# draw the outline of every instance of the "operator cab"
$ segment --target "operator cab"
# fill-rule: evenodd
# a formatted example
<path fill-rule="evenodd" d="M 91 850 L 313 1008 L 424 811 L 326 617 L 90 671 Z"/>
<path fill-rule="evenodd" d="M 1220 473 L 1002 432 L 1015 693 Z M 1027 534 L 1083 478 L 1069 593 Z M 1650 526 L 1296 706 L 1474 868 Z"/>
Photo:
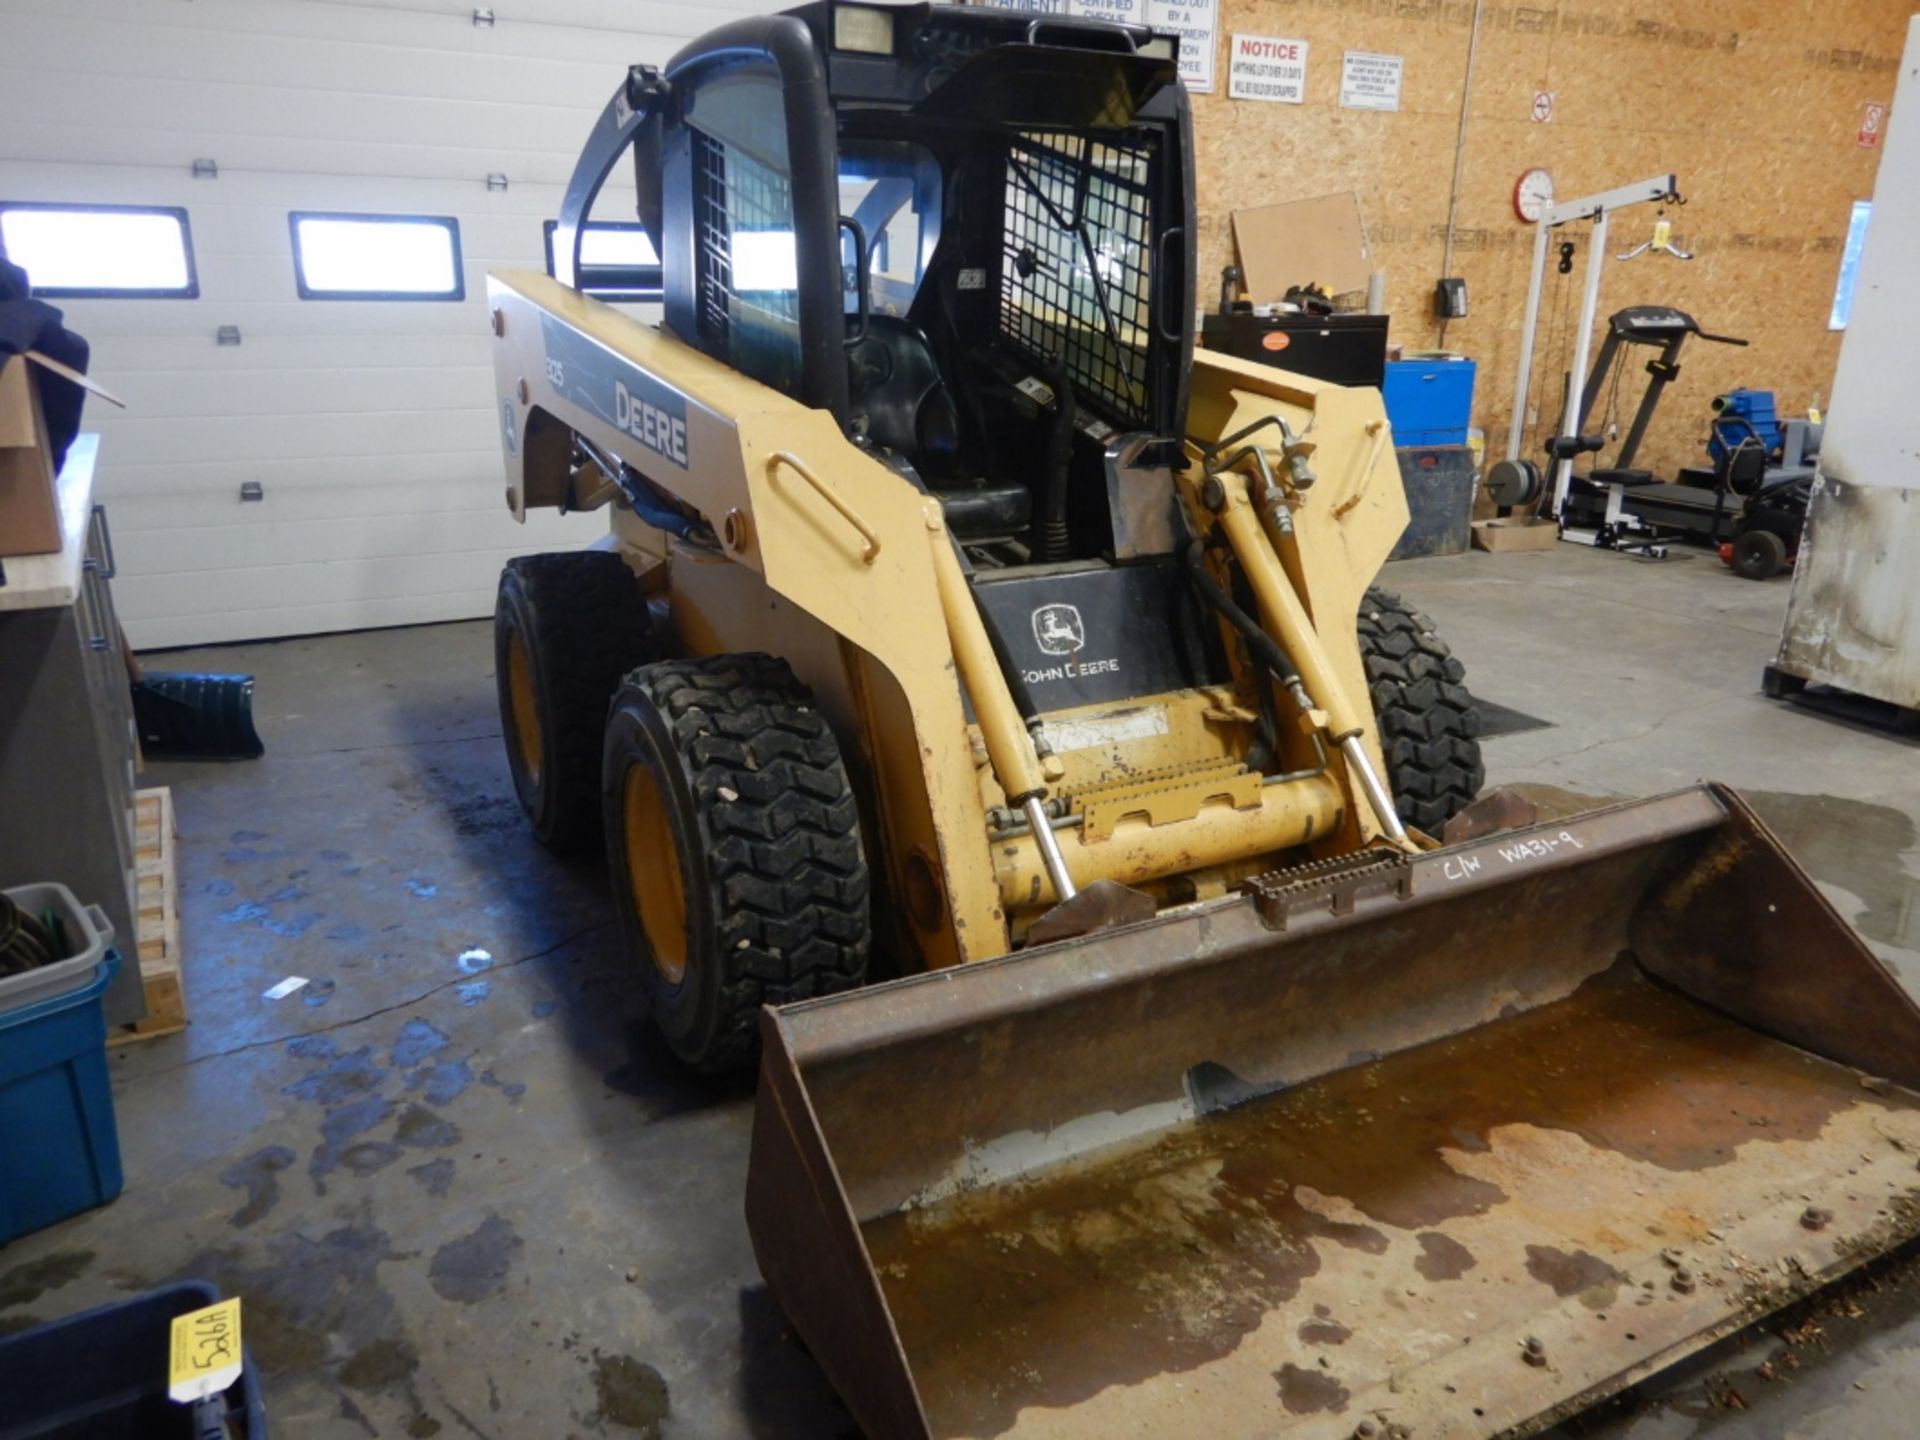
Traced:
<path fill-rule="evenodd" d="M 665 326 L 686 343 L 838 420 L 849 438 L 941 506 L 981 605 L 1041 710 L 1133 698 L 1224 678 L 1225 662 L 1186 579 L 1188 537 L 1173 479 L 1183 453 L 1195 296 L 1190 108 L 1176 66 L 1177 40 L 1137 25 L 942 5 L 863 6 L 824 0 L 777 15 L 742 19 L 688 45 L 660 73 L 638 67 L 596 131 L 565 200 L 554 244 L 556 262 L 630 141 L 638 220 L 660 255 Z"/>
<path fill-rule="evenodd" d="M 848 435 L 924 492 L 937 496 L 969 559 L 987 567 L 1130 560 L 1174 545 L 1172 466 L 1179 463 L 1192 339 L 1191 129 L 1172 39 L 1133 25 L 927 4 L 888 6 L 818 3 L 729 25 L 683 49 L 662 72 L 635 69 L 631 109 L 613 106 L 596 135 L 600 189 L 630 140 L 636 213 L 659 258 L 666 327 L 683 340 L 839 420 Z M 1158 470 L 1152 524 L 1112 477 Z M 585 219 L 578 173 L 560 222 Z M 554 237 L 555 259 L 571 244 L 563 227 Z"/>

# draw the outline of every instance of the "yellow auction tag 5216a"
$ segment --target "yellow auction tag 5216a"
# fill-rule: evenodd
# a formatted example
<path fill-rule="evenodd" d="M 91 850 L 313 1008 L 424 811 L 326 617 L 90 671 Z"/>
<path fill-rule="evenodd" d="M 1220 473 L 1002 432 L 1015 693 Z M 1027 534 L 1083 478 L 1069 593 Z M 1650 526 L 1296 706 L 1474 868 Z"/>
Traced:
<path fill-rule="evenodd" d="M 233 1297 L 201 1310 L 177 1317 L 172 1323 L 170 1355 L 169 1392 L 172 1401 L 190 1403 L 228 1389 L 240 1376 L 243 1368 L 241 1331 L 240 1298 Z"/>

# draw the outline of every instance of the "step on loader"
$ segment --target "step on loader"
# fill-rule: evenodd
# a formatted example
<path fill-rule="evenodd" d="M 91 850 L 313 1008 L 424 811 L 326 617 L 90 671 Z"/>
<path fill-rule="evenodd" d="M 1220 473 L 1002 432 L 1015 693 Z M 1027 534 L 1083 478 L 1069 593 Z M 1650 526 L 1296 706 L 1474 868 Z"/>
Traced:
<path fill-rule="evenodd" d="M 1197 350 L 1192 128 L 1175 38 L 1124 24 L 952 6 L 821 3 L 732 23 L 623 80 L 590 136 L 551 235 L 552 274 L 500 273 L 489 286 L 509 507 L 608 511 L 603 547 L 513 561 L 502 576 L 495 637 L 509 767 L 536 835 L 557 848 L 604 843 L 624 938 L 666 1044 L 698 1071 L 761 1067 L 745 1210 L 770 1289 L 870 1437 L 1444 1437 L 1533 1433 L 1905 1240 L 1920 1226 L 1920 1013 L 1736 795 L 1711 785 L 1545 824 L 1487 796 L 1464 671 L 1424 617 L 1372 585 L 1408 515 L 1380 397 Z"/>

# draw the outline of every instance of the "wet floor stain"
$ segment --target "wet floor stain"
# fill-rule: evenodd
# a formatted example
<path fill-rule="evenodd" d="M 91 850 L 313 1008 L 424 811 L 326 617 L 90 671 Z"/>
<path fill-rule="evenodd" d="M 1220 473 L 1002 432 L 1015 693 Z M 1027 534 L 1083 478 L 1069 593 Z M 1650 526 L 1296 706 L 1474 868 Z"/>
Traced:
<path fill-rule="evenodd" d="M 1817 879 L 1844 888 L 1864 901 L 1864 907 L 1853 923 L 1864 936 L 1884 943 L 1920 950 L 1920 881 L 1906 871 L 1901 856 L 1920 845 L 1914 817 L 1888 806 L 1820 794 L 1744 790 L 1740 791 L 1798 862 Z"/>
<path fill-rule="evenodd" d="M 304 897 L 307 892 L 296 884 L 287 884 L 265 898 L 266 903 L 271 904 L 280 903 Z"/>
<path fill-rule="evenodd" d="M 1600 1285 L 1617 1284 L 1623 1277 L 1619 1271 L 1598 1257 L 1586 1251 L 1567 1252 L 1555 1247 L 1529 1244 L 1526 1248 L 1528 1273 L 1535 1279 L 1551 1288 L 1557 1296 L 1566 1297 L 1576 1295 Z"/>
<path fill-rule="evenodd" d="M 210 1280 L 223 1294 L 244 1296 L 246 1340 L 256 1364 L 278 1382 L 297 1372 L 316 1371 L 400 1331 L 395 1303 L 381 1281 L 381 1266 L 413 1257 L 393 1250 L 387 1234 L 365 1218 L 363 1214 L 315 1237 L 302 1230 L 270 1236 L 259 1252 L 225 1247 L 193 1254 L 168 1278 Z M 140 1290 L 159 1282 L 128 1275 L 125 1288 Z"/>
<path fill-rule="evenodd" d="M 235 888 L 232 882 L 224 878 L 216 878 L 205 883 L 202 887 L 202 893 L 217 898 L 229 896 L 233 893 Z"/>
<path fill-rule="evenodd" d="M 240 829 L 232 832 L 229 837 L 230 844 L 241 845 L 254 843 L 269 838 L 268 833 L 250 829 Z"/>
<path fill-rule="evenodd" d="M 459 1001 L 464 1007 L 473 1007 L 487 999 L 491 992 L 491 983 L 486 981 L 471 981 L 459 984 L 456 988 Z"/>
<path fill-rule="evenodd" d="M 1330 1319 L 1317 1317 L 1304 1322 L 1298 1327 L 1297 1334 L 1303 1344 L 1314 1345 L 1339 1346 L 1352 1336 L 1352 1332 L 1349 1328 Z"/>
<path fill-rule="evenodd" d="M 420 1090 L 425 1103 L 435 1106 L 447 1105 L 467 1089 L 472 1079 L 470 1067 L 466 1060 L 456 1061 L 439 1061 L 412 1071 L 406 1078 L 406 1087 L 409 1092 Z"/>
<path fill-rule="evenodd" d="M 307 1060 L 322 1060 L 335 1058 L 338 1052 L 332 1040 L 324 1035 L 299 1036 L 288 1041 L 285 1048 L 290 1057 Z"/>
<path fill-rule="evenodd" d="M 1305 1368 L 1289 1363 L 1274 1373 L 1282 1405 L 1289 1414 L 1300 1415 L 1329 1411 L 1337 1414 L 1345 1410 L 1350 1393 L 1337 1379 L 1321 1370 Z"/>
<path fill-rule="evenodd" d="M 405 884 L 405 888 L 418 898 L 427 899 L 435 898 L 438 893 L 438 886 L 416 879 L 409 879 Z"/>
<path fill-rule="evenodd" d="M 229 864 L 240 864 L 262 860 L 277 860 L 287 858 L 292 852 L 284 849 L 262 850 L 246 846 L 225 850 L 221 856 L 222 861 Z"/>
<path fill-rule="evenodd" d="M 229 1224 L 236 1228 L 245 1228 L 267 1215 L 274 1207 L 280 1196 L 279 1173 L 290 1167 L 296 1159 L 295 1151 L 283 1145 L 271 1145 L 258 1150 L 230 1166 L 219 1175 L 221 1182 L 231 1188 L 244 1189 L 247 1198 L 243 1206 L 229 1217 Z"/>
<path fill-rule="evenodd" d="M 318 921 L 323 918 L 323 912 L 307 912 L 291 919 L 273 919 L 263 920 L 263 928 L 283 938 L 296 938 L 302 935 Z"/>
<path fill-rule="evenodd" d="M 429 1279 L 435 1291 L 444 1299 L 470 1304 L 487 1298 L 502 1290 L 516 1254 L 523 1244 L 507 1219 L 491 1213 L 472 1232 L 444 1244 L 434 1253 L 429 1266 Z"/>
<path fill-rule="evenodd" d="M 391 1052 L 391 1063 L 397 1069 L 412 1069 L 447 1047 L 449 1036 L 424 1019 L 414 1018 L 405 1022 Z"/>
<path fill-rule="evenodd" d="M 517 1100 L 526 1092 L 526 1085 L 521 1082 L 509 1082 L 500 1080 L 493 1069 L 489 1068 L 484 1070 L 479 1078 L 482 1085 L 491 1088 L 497 1088 L 503 1096 L 510 1100 Z"/>
<path fill-rule="evenodd" d="M 262 918 L 270 913 L 269 907 L 261 903 L 248 901 L 222 912 L 214 917 L 221 923 L 230 925 L 243 923 Z"/>
<path fill-rule="evenodd" d="M 384 1336 L 368 1342 L 343 1361 L 335 1375 L 343 1386 L 365 1393 L 392 1389 L 407 1382 L 418 1371 L 419 1359 L 415 1346 L 402 1339 Z"/>
<path fill-rule="evenodd" d="M 312 981 L 302 992 L 303 1004 L 310 1008 L 318 1008 L 324 1006 L 333 997 L 338 984 L 333 978 L 322 978 Z"/>
<path fill-rule="evenodd" d="M 0 1309 L 10 1308 L 32 1302 L 49 1291 L 61 1288 L 84 1274 L 97 1257 L 89 1248 L 58 1252 L 12 1267 L 0 1275 Z"/>
<path fill-rule="evenodd" d="M 388 1146 L 392 1153 L 385 1160 L 379 1159 L 379 1151 L 366 1148 L 376 1143 L 358 1138 L 384 1123 L 394 1111 L 394 1102 L 376 1094 L 367 1094 L 329 1109 L 320 1123 L 321 1142 L 310 1157 L 308 1170 L 317 1194 L 326 1195 L 325 1178 L 342 1165 L 357 1174 L 371 1173 L 398 1156 L 398 1148 Z"/>
<path fill-rule="evenodd" d="M 456 1173 L 456 1163 L 450 1158 L 442 1157 L 408 1169 L 405 1173 L 419 1182 L 431 1198 L 443 1198 L 448 1192 Z"/>
<path fill-rule="evenodd" d="M 594 1420 L 639 1432 L 647 1440 L 657 1440 L 670 1413 L 670 1396 L 666 1381 L 656 1368 L 625 1355 L 604 1355 L 595 1350 L 592 1375 L 599 1406 Z"/>
<path fill-rule="evenodd" d="M 338 1415 L 343 1420 L 356 1425 L 368 1436 L 378 1440 L 380 1432 L 363 1410 L 348 1395 L 342 1394 L 338 1398 Z"/>
<path fill-rule="evenodd" d="M 403 1146 L 419 1149 L 445 1148 L 459 1142 L 461 1135 L 459 1127 L 424 1106 L 409 1102 L 402 1108 L 394 1133 L 395 1140 Z"/>
<path fill-rule="evenodd" d="M 1457 1240 L 1436 1230 L 1420 1233 L 1418 1239 L 1422 1252 L 1415 1262 L 1415 1268 L 1422 1277 L 1435 1281 L 1457 1280 L 1476 1264 L 1471 1252 Z"/>
<path fill-rule="evenodd" d="M 536 1019 L 545 1019 L 552 1015 L 558 1007 L 558 1001 L 550 998 L 536 1002 L 532 1008 L 532 1017 Z"/>
<path fill-rule="evenodd" d="M 344 1055 L 332 1056 L 316 1054 L 308 1058 L 325 1058 L 330 1061 L 323 1069 L 316 1071 L 285 1087 L 283 1093 L 329 1107 L 379 1088 L 386 1074 L 373 1058 L 371 1046 L 363 1046 Z"/>
<path fill-rule="evenodd" d="M 401 1157 L 402 1152 L 399 1146 L 388 1142 L 374 1141 L 362 1141 L 342 1148 L 338 1153 L 338 1164 L 355 1175 L 365 1176 L 376 1172 Z"/>

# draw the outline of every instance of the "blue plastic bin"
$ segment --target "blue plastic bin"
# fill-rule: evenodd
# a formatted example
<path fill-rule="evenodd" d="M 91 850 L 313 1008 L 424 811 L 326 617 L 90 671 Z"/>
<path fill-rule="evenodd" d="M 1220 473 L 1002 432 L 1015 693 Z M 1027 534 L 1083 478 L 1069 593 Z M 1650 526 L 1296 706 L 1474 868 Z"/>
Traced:
<path fill-rule="evenodd" d="M 1464 445 L 1468 440 L 1477 363 L 1463 357 L 1430 357 L 1387 362 L 1382 391 L 1396 447 L 1431 447 Z"/>
<path fill-rule="evenodd" d="M 106 1029 L 101 999 L 121 961 L 111 949 L 95 967 L 92 981 L 52 997 L 0 1010 L 0 1157 L 0 1244 L 113 1200 L 122 1190 L 123 1176 L 105 1049 Z"/>
<path fill-rule="evenodd" d="M 165 1287 L 0 1340 L 0 1440 L 230 1440 L 267 1440 L 266 1417 L 256 1367 L 244 1352 L 242 1377 L 224 1393 L 193 1406 L 177 1404 L 167 1397 L 171 1321 L 215 1303 L 222 1297 L 212 1285 L 196 1281 Z"/>

